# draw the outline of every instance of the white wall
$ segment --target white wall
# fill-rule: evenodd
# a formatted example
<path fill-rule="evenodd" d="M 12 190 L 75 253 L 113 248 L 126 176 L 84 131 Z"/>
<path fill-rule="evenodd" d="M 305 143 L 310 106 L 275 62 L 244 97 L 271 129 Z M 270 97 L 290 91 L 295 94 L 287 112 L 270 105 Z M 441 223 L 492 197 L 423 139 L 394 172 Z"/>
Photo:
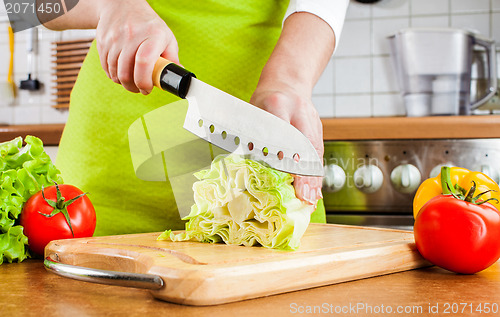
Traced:
<path fill-rule="evenodd" d="M 457 27 L 472 28 L 480 32 L 483 36 L 495 38 L 500 47 L 500 0 L 382 0 L 376 4 L 368 5 L 351 1 L 343 33 L 337 50 L 314 90 L 313 101 L 322 117 L 355 117 L 400 116 L 406 114 L 391 67 L 386 37 L 405 27 L 427 26 L 432 27 Z M 13 105 L 6 105 L 0 95 L 0 124 L 29 124 L 62 123 L 66 121 L 67 111 L 56 110 L 50 107 L 52 103 L 51 49 L 54 41 L 94 37 L 95 31 L 72 31 L 56 32 L 40 28 L 40 44 L 35 75 L 44 85 L 44 89 L 38 92 L 19 91 L 19 96 Z M 15 80 L 17 84 L 27 77 L 26 52 L 27 31 L 15 33 Z M 9 55 L 6 17 L 4 5 L 0 2 L 0 82 L 6 81 Z"/>
<path fill-rule="evenodd" d="M 38 79 L 42 84 L 42 89 L 34 92 L 17 89 L 17 97 L 13 104 L 6 104 L 5 96 L 0 96 L 0 124 L 37 124 L 60 123 L 66 122 L 68 110 L 57 110 L 51 107 L 54 98 L 51 94 L 55 91 L 53 83 L 50 81 L 54 79 L 52 72 L 53 62 L 52 50 L 55 46 L 52 42 L 64 40 L 91 38 L 95 37 L 95 30 L 75 30 L 59 32 L 52 31 L 39 26 L 39 42 L 38 53 L 35 60 L 34 78 Z M 26 46 L 29 30 L 14 33 L 15 40 L 14 73 L 14 82 L 19 86 L 20 81 L 27 79 L 28 70 L 27 59 Z M 8 68 L 10 56 L 8 33 L 8 21 L 3 1 L 0 1 L 0 83 L 5 83 L 7 79 Z"/>
<path fill-rule="evenodd" d="M 344 28 L 337 51 L 316 87 L 313 97 L 313 101 L 322 117 L 368 117 L 405 115 L 405 111 L 392 68 L 386 37 L 402 28 L 411 27 L 457 27 L 477 30 L 485 37 L 494 38 L 500 48 L 500 0 L 382 0 L 378 3 L 369 5 L 351 1 Z"/>

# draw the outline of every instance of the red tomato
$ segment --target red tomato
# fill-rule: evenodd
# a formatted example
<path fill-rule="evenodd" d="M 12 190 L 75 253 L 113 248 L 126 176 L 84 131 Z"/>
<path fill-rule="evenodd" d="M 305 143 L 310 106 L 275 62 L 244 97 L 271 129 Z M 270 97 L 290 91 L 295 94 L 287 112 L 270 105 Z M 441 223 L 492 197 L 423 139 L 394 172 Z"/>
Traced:
<path fill-rule="evenodd" d="M 25 204 L 22 212 L 20 216 L 20 223 L 24 228 L 24 233 L 28 238 L 29 248 L 36 254 L 43 255 L 45 246 L 52 240 L 71 238 L 89 237 L 93 235 L 96 224 L 96 216 L 94 208 L 89 198 L 81 190 L 74 186 L 62 184 L 48 187 L 37 193 L 30 198 Z M 83 196 L 71 202 L 71 199 L 83 194 Z M 57 205 L 55 209 L 45 200 L 50 200 L 52 205 Z M 64 209 L 66 209 L 69 220 L 69 224 L 66 218 Z M 58 199 L 57 188 L 60 190 L 60 199 Z M 46 217 L 52 214 L 51 213 L 55 214 L 50 217 Z"/>
<path fill-rule="evenodd" d="M 417 216 L 414 226 L 414 233 L 416 245 L 421 255 L 432 263 L 445 269 L 459 273 L 468 274 L 476 273 L 489 267 L 500 258 L 500 212 L 493 205 L 486 203 L 480 205 L 457 199 L 450 195 L 441 195 L 433 198 L 424 205 Z"/>

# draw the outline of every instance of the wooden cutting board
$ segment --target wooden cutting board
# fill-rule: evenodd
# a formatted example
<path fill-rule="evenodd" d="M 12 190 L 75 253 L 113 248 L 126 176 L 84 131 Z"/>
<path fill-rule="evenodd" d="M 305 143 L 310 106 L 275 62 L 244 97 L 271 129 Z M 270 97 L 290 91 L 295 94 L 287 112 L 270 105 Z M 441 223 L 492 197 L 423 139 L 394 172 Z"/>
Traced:
<path fill-rule="evenodd" d="M 58 259 L 61 263 L 108 270 L 153 274 L 161 276 L 166 285 L 159 290 L 151 291 L 153 296 L 159 299 L 171 302 L 190 305 L 214 305 L 353 280 L 413 269 L 431 265 L 417 253 L 412 232 L 397 230 L 326 224 L 311 224 L 302 239 L 300 248 L 296 251 L 271 250 L 260 247 L 250 247 L 192 242 L 179 242 L 157 241 L 158 233 L 139 234 L 75 239 L 52 241 L 45 250 L 45 255 Z"/>

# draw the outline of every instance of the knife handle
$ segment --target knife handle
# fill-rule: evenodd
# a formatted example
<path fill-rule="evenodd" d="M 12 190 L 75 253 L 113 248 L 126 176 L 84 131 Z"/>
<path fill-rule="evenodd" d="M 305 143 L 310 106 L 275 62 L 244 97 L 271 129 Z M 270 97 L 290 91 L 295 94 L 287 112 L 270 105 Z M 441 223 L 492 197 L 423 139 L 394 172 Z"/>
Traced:
<path fill-rule="evenodd" d="M 159 57 L 155 64 L 152 77 L 153 78 L 153 82 L 156 87 L 160 88 L 180 97 L 181 98 L 185 98 L 189 89 L 190 82 L 192 77 L 196 77 L 193 73 L 185 69 L 171 61 L 161 57 Z"/>

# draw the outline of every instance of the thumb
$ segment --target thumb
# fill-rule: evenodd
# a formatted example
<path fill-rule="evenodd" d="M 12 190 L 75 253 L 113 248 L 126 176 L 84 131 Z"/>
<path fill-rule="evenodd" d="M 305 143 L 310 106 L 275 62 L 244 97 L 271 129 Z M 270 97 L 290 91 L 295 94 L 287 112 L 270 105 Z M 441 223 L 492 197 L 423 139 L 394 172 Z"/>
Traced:
<path fill-rule="evenodd" d="M 178 55 L 179 49 L 178 44 L 174 36 L 173 38 L 173 35 L 169 42 L 164 51 L 160 54 L 161 56 L 162 57 L 167 59 L 175 63 L 180 65 L 179 57 Z"/>

